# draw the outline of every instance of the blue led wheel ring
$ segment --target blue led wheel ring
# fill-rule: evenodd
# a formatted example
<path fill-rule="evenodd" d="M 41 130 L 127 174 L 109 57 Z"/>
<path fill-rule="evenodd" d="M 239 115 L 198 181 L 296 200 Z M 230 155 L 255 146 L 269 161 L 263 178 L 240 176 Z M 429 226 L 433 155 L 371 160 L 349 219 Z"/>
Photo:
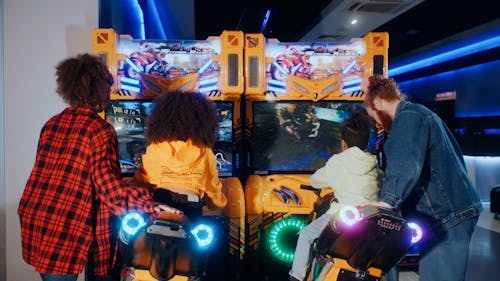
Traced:
<path fill-rule="evenodd" d="M 408 227 L 410 228 L 412 236 L 411 237 L 411 243 L 413 244 L 419 242 L 423 236 L 423 232 L 422 228 L 416 223 L 414 222 L 408 222 Z"/>
<path fill-rule="evenodd" d="M 138 213 L 130 213 L 126 215 L 122 221 L 121 228 L 122 226 L 123 231 L 129 235 L 133 235 L 139 230 L 146 224 L 144 218 Z"/>
<path fill-rule="evenodd" d="M 191 230 L 191 232 L 195 238 L 197 242 L 199 247 L 205 247 L 211 244 L 214 239 L 214 234 L 213 229 L 209 226 L 205 224 L 199 224 Z"/>

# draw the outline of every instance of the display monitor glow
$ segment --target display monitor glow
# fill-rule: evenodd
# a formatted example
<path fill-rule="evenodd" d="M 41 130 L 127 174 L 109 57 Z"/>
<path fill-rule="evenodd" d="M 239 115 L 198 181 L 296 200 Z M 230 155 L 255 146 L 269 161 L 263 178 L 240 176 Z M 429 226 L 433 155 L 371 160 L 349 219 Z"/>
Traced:
<path fill-rule="evenodd" d="M 213 150 L 216 157 L 217 163 L 217 167 L 219 172 L 219 176 L 231 176 L 233 172 L 233 152 L 232 148 L 233 142 L 233 111 L 234 102 L 227 102 L 217 101 L 216 103 L 218 118 L 219 116 L 219 128 L 216 142 Z"/>
<path fill-rule="evenodd" d="M 266 101 L 255 101 L 252 105 L 253 124 L 251 134 L 252 146 L 251 159 L 254 174 L 281 173 L 311 173 L 323 166 L 331 155 L 340 152 L 340 125 L 343 120 L 349 117 L 352 112 L 357 109 L 364 109 L 363 101 L 278 101 L 274 102 Z M 367 150 L 373 153 L 376 134 L 375 130 L 372 130 Z"/>
<path fill-rule="evenodd" d="M 144 153 L 147 145 L 147 142 L 144 134 L 146 119 L 150 114 L 154 104 L 152 100 L 112 100 L 105 111 L 105 117 L 108 122 L 114 126 L 118 137 L 120 166 L 123 174 L 129 176 L 133 175 L 141 164 L 141 157 Z M 232 137 L 233 137 L 232 123 L 233 115 L 233 102 L 221 102 L 217 101 L 216 104 L 219 121 L 219 129 L 216 143 L 213 150 L 216 157 L 219 176 L 228 176 L 232 175 L 233 169 Z"/>

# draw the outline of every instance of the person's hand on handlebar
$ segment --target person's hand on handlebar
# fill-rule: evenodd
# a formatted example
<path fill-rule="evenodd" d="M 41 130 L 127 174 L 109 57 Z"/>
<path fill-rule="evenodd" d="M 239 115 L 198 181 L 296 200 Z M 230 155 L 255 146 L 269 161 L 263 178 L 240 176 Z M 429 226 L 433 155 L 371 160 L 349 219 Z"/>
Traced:
<path fill-rule="evenodd" d="M 164 204 L 160 204 L 156 206 L 155 207 L 154 209 L 157 214 L 158 214 L 162 212 L 166 212 L 176 214 L 183 214 L 183 212 L 173 207 Z"/>

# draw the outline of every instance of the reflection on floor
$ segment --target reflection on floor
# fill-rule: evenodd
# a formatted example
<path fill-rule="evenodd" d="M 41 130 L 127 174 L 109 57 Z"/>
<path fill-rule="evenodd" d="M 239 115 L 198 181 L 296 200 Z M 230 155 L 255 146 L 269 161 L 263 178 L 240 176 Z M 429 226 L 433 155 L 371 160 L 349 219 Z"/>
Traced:
<path fill-rule="evenodd" d="M 475 231 L 474 231 L 470 247 L 470 253 L 466 281 L 474 281 L 495 280 L 500 272 L 500 220 L 496 219 L 490 211 L 490 207 L 489 203 L 484 204 L 484 210 L 481 214 Z M 400 281 L 419 281 L 418 275 L 415 271 L 408 270 L 400 272 Z"/>

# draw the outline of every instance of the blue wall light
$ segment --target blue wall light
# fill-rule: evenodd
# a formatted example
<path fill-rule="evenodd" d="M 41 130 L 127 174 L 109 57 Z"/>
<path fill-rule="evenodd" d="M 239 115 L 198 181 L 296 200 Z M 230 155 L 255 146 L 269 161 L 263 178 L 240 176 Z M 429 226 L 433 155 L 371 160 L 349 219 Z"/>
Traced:
<path fill-rule="evenodd" d="M 500 79 L 498 79 L 498 75 L 500 68 L 500 60 L 490 62 L 476 65 L 410 80 L 398 83 L 400 88 L 410 99 L 419 99 L 427 101 L 434 101 L 436 93 L 440 93 L 451 90 L 456 92 L 455 109 L 455 117 L 462 118 L 493 116 L 500 116 L 500 91 Z"/>
<path fill-rule="evenodd" d="M 410 59 L 402 61 L 391 67 L 388 71 L 388 76 L 395 76 L 413 71 L 437 64 L 449 61 L 491 49 L 496 48 L 500 46 L 500 28 L 497 28 L 481 35 L 470 37 L 466 39 L 426 53 L 421 55 L 416 56 Z"/>

